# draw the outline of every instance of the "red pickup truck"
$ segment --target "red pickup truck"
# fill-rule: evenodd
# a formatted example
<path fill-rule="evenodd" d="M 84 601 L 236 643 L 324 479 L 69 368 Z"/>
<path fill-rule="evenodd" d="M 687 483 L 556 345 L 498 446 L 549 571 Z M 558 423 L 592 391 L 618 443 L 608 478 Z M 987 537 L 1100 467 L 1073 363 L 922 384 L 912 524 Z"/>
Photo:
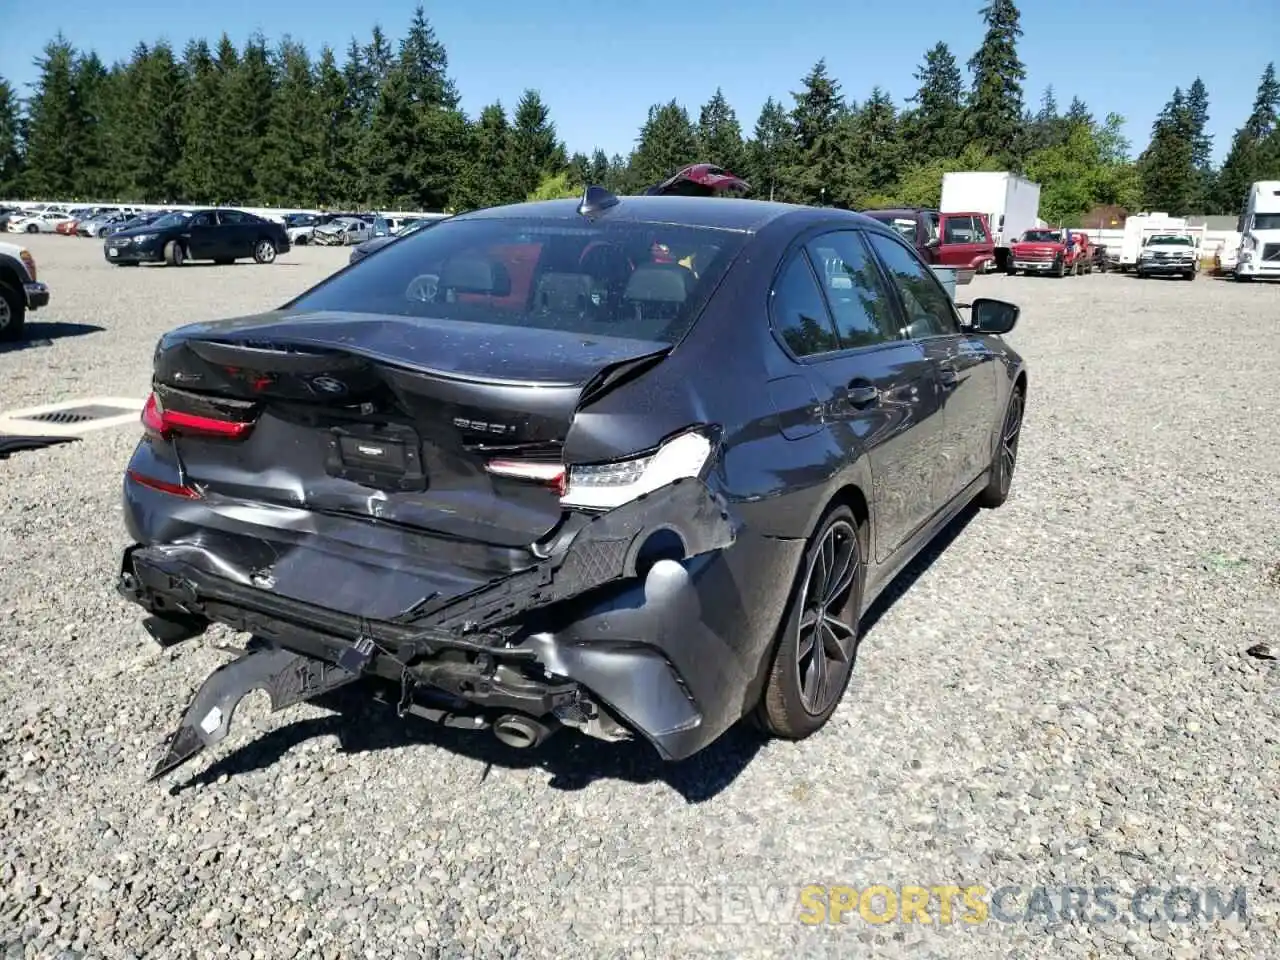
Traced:
<path fill-rule="evenodd" d="M 1006 272 L 1011 276 L 1020 273 L 1046 273 L 1058 277 L 1075 274 L 1093 273 L 1094 262 L 1087 234 L 1063 229 L 1033 229 L 1025 232 L 1020 239 L 1011 245 L 1009 263 Z"/>
<path fill-rule="evenodd" d="M 928 264 L 984 273 L 995 266 L 995 246 L 986 215 L 974 212 L 943 212 L 922 208 L 867 209 L 860 212 L 896 230 L 914 246 Z"/>

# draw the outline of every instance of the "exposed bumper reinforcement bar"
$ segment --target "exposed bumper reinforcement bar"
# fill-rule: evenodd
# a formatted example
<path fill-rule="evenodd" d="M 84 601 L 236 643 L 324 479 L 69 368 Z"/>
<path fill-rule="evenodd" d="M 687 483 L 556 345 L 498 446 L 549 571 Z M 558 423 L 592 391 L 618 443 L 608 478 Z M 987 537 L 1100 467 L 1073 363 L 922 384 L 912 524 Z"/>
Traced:
<path fill-rule="evenodd" d="M 196 695 L 176 732 L 169 737 L 151 776 L 160 776 L 224 737 L 236 703 L 252 689 L 267 689 L 274 709 L 282 709 L 370 674 L 401 682 L 406 692 L 419 683 L 483 709 L 516 709 L 535 715 L 574 715 L 581 704 L 578 683 L 590 694 L 592 680 L 621 692 L 619 670 L 650 689 L 625 693 L 636 705 L 624 712 L 665 756 L 702 721 L 690 694 L 659 649 L 618 648 L 615 654 L 596 654 L 616 663 L 585 663 L 565 682 L 521 682 L 520 665 L 558 674 L 583 654 L 560 655 L 546 633 L 512 643 L 534 613 L 605 586 L 645 575 L 644 547 L 656 533 L 675 534 L 688 559 L 733 545 L 738 531 L 722 501 L 698 480 L 683 480 L 589 520 L 546 559 L 467 594 L 424 606 L 396 620 L 372 620 L 306 603 L 209 574 L 160 545 L 129 547 L 123 559 L 117 590 L 153 615 L 148 630 L 161 642 L 172 643 L 195 636 L 216 621 L 253 634 L 268 644 L 215 671 Z M 469 654 L 469 663 L 438 660 L 447 650 Z M 443 720 L 449 712 L 406 708 L 400 710 Z M 653 668 L 643 677 L 633 674 L 636 657 Z M 602 722 L 588 698 L 583 721 Z M 476 717 L 459 717 L 455 725 L 484 726 Z M 668 612 L 662 633 L 671 632 Z"/>

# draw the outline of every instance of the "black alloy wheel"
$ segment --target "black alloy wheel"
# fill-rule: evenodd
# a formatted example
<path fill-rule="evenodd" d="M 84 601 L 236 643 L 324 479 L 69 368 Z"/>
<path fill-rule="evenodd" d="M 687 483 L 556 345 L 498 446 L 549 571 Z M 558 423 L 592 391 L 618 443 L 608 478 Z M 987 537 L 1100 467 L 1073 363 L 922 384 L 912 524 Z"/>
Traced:
<path fill-rule="evenodd" d="M 864 543 L 855 517 L 848 506 L 835 505 L 821 521 L 800 563 L 794 595 L 766 676 L 764 691 L 753 719 L 767 732 L 786 739 L 802 739 L 821 729 L 839 704 L 848 685 L 856 658 L 864 578 Z"/>

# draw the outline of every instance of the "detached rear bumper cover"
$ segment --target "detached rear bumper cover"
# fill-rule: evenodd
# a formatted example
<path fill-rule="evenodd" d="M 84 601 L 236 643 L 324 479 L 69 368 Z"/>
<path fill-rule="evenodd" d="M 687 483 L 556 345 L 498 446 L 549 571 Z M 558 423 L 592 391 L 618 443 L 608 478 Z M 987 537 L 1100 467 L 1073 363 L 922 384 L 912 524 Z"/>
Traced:
<path fill-rule="evenodd" d="M 492 662 L 541 667 L 548 675 L 580 685 L 651 742 L 667 759 L 683 759 L 712 741 L 740 716 L 742 691 L 750 681 L 748 665 L 706 625 L 694 580 L 716 552 L 734 544 L 738 531 L 722 500 L 698 480 L 682 480 L 592 519 L 546 559 L 462 595 L 427 604 L 395 619 L 370 620 L 292 599 L 203 570 L 191 563 L 188 546 L 133 546 L 125 552 L 119 585 L 121 593 L 171 624 L 189 622 L 192 636 L 209 620 L 251 632 L 279 648 L 328 664 L 359 662 L 357 670 L 404 682 L 410 673 L 453 694 L 436 658 L 445 651 L 464 651 Z M 171 753 L 190 755 L 213 742 L 197 726 L 222 697 L 221 715 L 229 718 L 225 692 L 202 690 L 179 731 L 170 738 Z M 644 570 L 641 550 L 656 533 L 676 534 L 683 545 L 683 560 L 660 560 Z M 241 668 L 240 696 L 262 685 L 279 664 Z M 550 710 L 554 704 L 544 697 L 538 704 Z M 346 678 L 324 673 L 336 685 Z M 219 740 L 225 731 L 212 723 Z M 236 558 L 223 558 L 230 569 Z"/>

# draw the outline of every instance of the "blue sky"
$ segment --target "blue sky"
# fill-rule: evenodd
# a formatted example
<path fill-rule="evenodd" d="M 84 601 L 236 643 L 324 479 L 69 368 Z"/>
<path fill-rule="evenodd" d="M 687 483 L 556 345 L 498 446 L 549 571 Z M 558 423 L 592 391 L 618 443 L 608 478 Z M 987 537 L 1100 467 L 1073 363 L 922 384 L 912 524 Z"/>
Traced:
<path fill-rule="evenodd" d="M 525 87 L 539 88 L 569 149 L 628 153 L 649 104 L 675 97 L 696 117 L 696 109 L 720 85 L 749 133 L 766 96 L 782 97 L 786 103 L 813 62 L 824 56 L 849 97 L 859 99 L 878 83 L 900 102 L 915 89 L 914 72 L 928 46 L 945 40 L 963 64 L 981 40 L 980 0 L 918 0 L 913 4 L 848 0 L 836 4 L 741 0 L 731 4 L 590 0 L 455 0 L 451 3 L 426 3 L 426 13 L 449 52 L 450 67 L 469 113 L 496 99 L 511 107 Z M 1215 158 L 1221 159 L 1249 110 L 1265 62 L 1280 58 L 1280 0 L 1021 0 L 1024 32 L 1019 52 L 1028 69 L 1027 101 L 1035 105 L 1045 85 L 1053 84 L 1062 109 L 1077 94 L 1099 115 L 1112 111 L 1125 115 L 1135 151 L 1145 146 L 1152 121 L 1175 87 L 1201 76 L 1209 89 Z M 340 53 L 353 35 L 364 41 L 375 21 L 394 39 L 402 34 L 415 6 L 412 0 L 274 0 L 242 7 L 203 0 L 49 0 L 33 3 L 3 0 L 5 29 L 0 34 L 0 74 L 26 91 L 40 47 L 59 30 L 79 47 L 96 49 L 104 61 L 125 58 L 135 43 L 165 38 L 179 48 L 191 35 L 215 38 L 225 29 L 239 45 L 255 29 L 275 40 L 288 33 L 314 51 L 327 42 Z"/>

